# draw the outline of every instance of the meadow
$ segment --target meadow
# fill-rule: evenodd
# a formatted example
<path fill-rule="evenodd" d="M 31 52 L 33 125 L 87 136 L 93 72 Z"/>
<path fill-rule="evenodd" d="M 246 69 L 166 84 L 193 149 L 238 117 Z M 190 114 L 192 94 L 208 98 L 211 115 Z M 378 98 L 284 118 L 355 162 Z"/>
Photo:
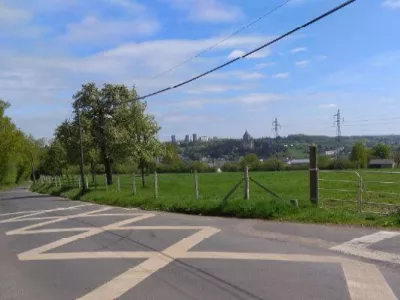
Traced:
<path fill-rule="evenodd" d="M 393 206 L 382 206 L 368 203 L 373 202 L 395 204 L 400 204 L 399 196 L 400 192 L 400 174 L 387 174 L 379 172 L 370 173 L 366 171 L 359 172 L 363 179 L 363 207 L 364 213 L 357 212 L 358 183 L 357 176 L 352 172 L 320 172 L 320 204 L 318 208 L 311 204 L 309 198 L 309 179 L 307 171 L 292 171 L 288 172 L 250 172 L 250 176 L 280 198 L 274 196 L 253 182 L 250 182 L 250 200 L 244 200 L 244 182 L 240 183 L 237 189 L 229 198 L 224 200 L 233 187 L 239 183 L 243 177 L 243 173 L 198 173 L 198 180 L 199 198 L 195 198 L 194 174 L 158 174 L 158 196 L 155 200 L 153 175 L 145 176 L 146 186 L 142 187 L 141 176 L 135 176 L 136 186 L 136 195 L 133 195 L 133 175 L 113 175 L 114 185 L 106 187 L 104 176 L 98 175 L 95 180 L 89 178 L 89 190 L 83 194 L 78 186 L 78 177 L 62 178 L 62 186 L 57 186 L 53 183 L 38 183 L 33 189 L 40 192 L 109 205 L 175 212 L 191 214 L 282 220 L 316 223 L 352 224 L 371 226 L 400 227 L 400 215 Z M 297 199 L 299 207 L 292 206 L 290 200 Z M 387 213 L 387 215 L 373 213 L 369 212 Z M 355 202 L 341 202 L 350 200 Z M 343 201 L 330 201 L 333 199 Z"/>

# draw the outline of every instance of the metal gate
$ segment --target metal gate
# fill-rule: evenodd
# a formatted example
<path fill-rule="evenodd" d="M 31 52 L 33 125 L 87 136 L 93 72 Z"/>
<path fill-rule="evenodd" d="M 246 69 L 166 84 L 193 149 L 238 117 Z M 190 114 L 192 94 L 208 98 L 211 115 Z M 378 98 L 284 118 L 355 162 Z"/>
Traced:
<path fill-rule="evenodd" d="M 324 207 L 335 208 L 371 213 L 385 214 L 400 213 L 400 172 L 370 171 L 319 171 L 318 188 L 319 193 L 320 205 Z"/>

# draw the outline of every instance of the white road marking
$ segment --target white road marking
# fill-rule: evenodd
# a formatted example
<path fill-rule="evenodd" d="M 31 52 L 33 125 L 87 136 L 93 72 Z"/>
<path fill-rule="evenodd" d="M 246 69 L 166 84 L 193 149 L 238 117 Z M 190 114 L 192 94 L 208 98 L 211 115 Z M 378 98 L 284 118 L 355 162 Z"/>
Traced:
<path fill-rule="evenodd" d="M 353 239 L 345 243 L 333 247 L 330 249 L 344 253 L 366 258 L 381 261 L 393 263 L 400 264 L 400 254 L 390 253 L 385 252 L 368 248 L 368 246 L 386 239 L 388 239 L 400 236 L 400 232 L 395 232 L 381 231 L 373 234 Z"/>
<path fill-rule="evenodd" d="M 116 299 L 156 272 L 177 259 L 208 259 L 241 260 L 284 261 L 292 262 L 337 263 L 342 265 L 351 298 L 355 300 L 364 299 L 369 300 L 396 299 L 395 295 L 380 272 L 374 265 L 334 256 L 320 256 L 299 254 L 259 253 L 209 252 L 189 251 L 204 240 L 218 233 L 220 229 L 204 226 L 125 226 L 155 216 L 154 214 L 135 213 L 125 214 L 128 219 L 101 227 L 63 228 L 37 229 L 39 227 L 75 218 L 103 216 L 118 216 L 122 214 L 100 213 L 111 209 L 111 207 L 104 207 L 93 211 L 67 216 L 61 216 L 53 219 L 35 218 L 29 218 L 35 214 L 45 213 L 43 211 L 27 212 L 25 215 L 10 219 L 4 223 L 18 222 L 26 220 L 49 220 L 7 232 L 6 235 L 16 235 L 39 234 L 63 232 L 81 232 L 71 237 L 61 239 L 22 253 L 18 255 L 20 261 L 36 260 L 111 259 L 146 259 L 144 262 L 132 268 L 80 298 L 84 300 L 99 299 Z M 90 252 L 48 253 L 49 251 L 81 239 L 85 239 L 108 230 L 197 230 L 197 232 L 179 241 L 161 252 L 147 251 L 112 251 Z M 366 245 L 372 241 L 376 241 L 382 237 L 397 236 L 390 233 L 357 240 L 358 245 Z"/>
<path fill-rule="evenodd" d="M 93 213 L 105 211 L 109 210 L 111 208 L 101 208 L 99 209 L 94 211 L 81 213 L 76 215 L 70 216 L 72 215 L 67 216 L 63 216 L 58 218 L 54 220 L 47 221 L 36 224 L 31 225 L 18 229 L 7 232 L 6 235 L 15 235 L 21 233 L 19 232 L 24 232 L 34 228 L 40 227 L 51 224 L 79 217 L 81 217 L 89 215 Z"/>
<path fill-rule="evenodd" d="M 348 287 L 351 299 L 354 300 L 375 299 L 396 300 L 397 298 L 394 294 L 390 287 L 381 273 L 377 267 L 373 265 L 354 261 L 350 260 L 346 260 L 342 262 L 342 266 Z"/>
<path fill-rule="evenodd" d="M 47 210 L 29 211 L 18 213 L 20 212 L 15 213 L 11 213 L 1 214 L 0 216 L 6 216 L 20 214 L 24 214 L 23 216 L 19 216 L 12 218 L 0 221 L 0 224 L 5 223 L 13 222 L 22 218 L 24 218 L 41 214 L 52 212 L 68 210 L 71 210 L 87 206 L 91 206 L 93 204 L 81 204 L 83 205 L 79 205 L 65 208 L 60 208 Z"/>
<path fill-rule="evenodd" d="M 73 206 L 74 207 L 61 208 L 46 210 L 34 210 L 28 211 L 16 212 L 0 214 L 0 217 L 3 216 L 17 215 L 22 214 L 39 213 L 51 212 L 55 211 L 64 210 L 74 209 L 79 207 L 93 205 L 91 204 L 81 204 L 83 205 Z"/>

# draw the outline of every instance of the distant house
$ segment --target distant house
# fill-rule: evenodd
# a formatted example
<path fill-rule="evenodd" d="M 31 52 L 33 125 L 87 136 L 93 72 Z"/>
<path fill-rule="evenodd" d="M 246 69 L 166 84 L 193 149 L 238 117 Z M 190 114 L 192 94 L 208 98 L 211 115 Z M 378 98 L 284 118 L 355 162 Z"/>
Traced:
<path fill-rule="evenodd" d="M 290 165 L 308 165 L 309 163 L 309 159 L 291 159 L 293 160 L 289 160 L 288 163 Z"/>
<path fill-rule="evenodd" d="M 368 167 L 371 168 L 393 168 L 395 167 L 395 163 L 393 159 L 371 159 L 369 162 Z"/>

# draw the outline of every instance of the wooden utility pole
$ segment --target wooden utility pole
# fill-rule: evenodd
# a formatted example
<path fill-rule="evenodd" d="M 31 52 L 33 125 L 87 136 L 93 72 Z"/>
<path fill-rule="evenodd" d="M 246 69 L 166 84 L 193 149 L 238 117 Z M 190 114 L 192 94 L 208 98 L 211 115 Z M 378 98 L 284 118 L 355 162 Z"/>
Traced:
<path fill-rule="evenodd" d="M 80 111 L 80 104 L 78 100 L 77 106 L 77 110 L 76 108 L 77 113 L 78 125 L 79 129 L 79 133 L 80 153 L 80 174 L 82 185 L 81 184 L 82 190 L 84 193 L 86 190 L 85 178 L 84 169 L 84 161 L 83 142 L 82 131 Z"/>

